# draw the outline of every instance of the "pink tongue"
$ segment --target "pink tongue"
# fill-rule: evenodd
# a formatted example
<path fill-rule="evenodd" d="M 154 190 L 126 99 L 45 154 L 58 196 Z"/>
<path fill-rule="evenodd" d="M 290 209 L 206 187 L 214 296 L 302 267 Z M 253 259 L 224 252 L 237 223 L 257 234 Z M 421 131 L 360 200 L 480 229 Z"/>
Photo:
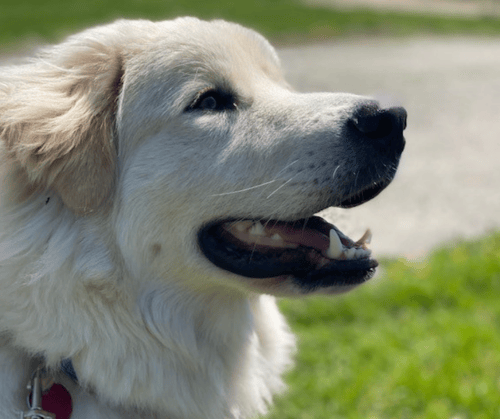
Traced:
<path fill-rule="evenodd" d="M 269 232 L 271 236 L 276 233 L 280 235 L 285 242 L 306 246 L 322 251 L 326 251 L 329 247 L 329 238 L 320 232 L 306 227 L 295 228 L 289 224 L 278 224 L 273 226 L 266 226 L 266 231 Z"/>

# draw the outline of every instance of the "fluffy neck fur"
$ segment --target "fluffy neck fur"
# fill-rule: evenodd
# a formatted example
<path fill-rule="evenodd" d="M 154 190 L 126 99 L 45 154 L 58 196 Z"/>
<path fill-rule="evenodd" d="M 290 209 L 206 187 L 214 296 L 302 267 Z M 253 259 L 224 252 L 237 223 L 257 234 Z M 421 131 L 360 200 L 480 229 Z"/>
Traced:
<path fill-rule="evenodd" d="M 9 344 L 21 349 L 23 354 L 43 354 L 49 366 L 56 367 L 62 358 L 71 357 L 83 386 L 92 389 L 103 403 L 157 412 L 159 418 L 179 419 L 184 418 L 197 419 L 245 418 L 257 413 L 264 413 L 272 395 L 283 386 L 279 376 L 289 364 L 294 341 L 272 297 L 242 294 L 225 290 L 201 294 L 151 278 L 134 278 L 126 271 L 114 244 L 114 234 L 105 213 L 81 218 L 70 212 L 54 194 L 41 194 L 22 205 L 6 205 L 7 199 L 2 199 L 0 206 L 0 333 L 10 338 Z M 17 397 L 19 388 L 12 388 L 12 397 Z"/>

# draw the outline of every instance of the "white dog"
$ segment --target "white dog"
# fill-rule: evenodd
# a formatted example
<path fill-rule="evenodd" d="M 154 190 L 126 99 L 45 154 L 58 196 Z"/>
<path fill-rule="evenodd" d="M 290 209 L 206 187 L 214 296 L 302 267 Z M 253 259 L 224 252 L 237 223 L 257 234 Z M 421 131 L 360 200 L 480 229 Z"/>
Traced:
<path fill-rule="evenodd" d="M 344 292 L 370 278 L 376 265 L 366 246 L 368 235 L 355 243 L 314 213 L 330 206 L 351 207 L 371 199 L 392 181 L 404 144 L 406 114 L 403 108 L 382 109 L 373 99 L 347 94 L 299 94 L 283 80 L 275 50 L 259 34 L 231 23 L 184 18 L 166 22 L 124 21 L 90 29 L 46 50 L 29 63 L 0 69 L 0 419 L 19 418 L 26 407 L 26 386 L 39 362 L 44 364 L 44 378 L 63 382 L 73 396 L 73 419 L 121 418 L 203 419 L 246 418 L 265 412 L 274 394 L 283 387 L 280 376 L 289 365 L 295 341 L 275 304 L 274 297 Z M 61 373 L 61 360 L 71 361 L 77 380 Z"/>

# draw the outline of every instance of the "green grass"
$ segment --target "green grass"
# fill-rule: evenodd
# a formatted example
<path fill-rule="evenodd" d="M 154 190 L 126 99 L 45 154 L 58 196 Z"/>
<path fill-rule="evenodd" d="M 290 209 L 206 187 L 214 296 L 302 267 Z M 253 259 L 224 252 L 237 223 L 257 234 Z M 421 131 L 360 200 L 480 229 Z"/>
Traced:
<path fill-rule="evenodd" d="M 396 35 L 420 33 L 453 33 L 500 34 L 500 20 L 491 18 L 456 18 L 420 15 L 412 13 L 395 13 L 360 10 L 350 12 L 333 10 L 320 7 L 308 7 L 296 0 L 252 0 L 244 1 L 222 0 L 61 0 L 0 0 L 0 49 L 24 42 L 26 38 L 47 41 L 55 41 L 68 34 L 93 24 L 107 22 L 120 17 L 134 18 L 165 19 L 180 15 L 193 15 L 204 18 L 219 17 L 236 21 L 256 29 L 275 40 L 319 39 L 336 36 L 359 34 L 375 34 Z"/>
<path fill-rule="evenodd" d="M 401 260 L 383 262 L 384 275 L 343 297 L 280 301 L 280 306 L 300 339 L 296 367 L 287 377 L 289 392 L 279 399 L 269 418 L 276 419 L 491 419 L 500 417 L 500 233 L 476 242 L 459 244 L 455 247 L 436 251 L 426 260 L 418 263 Z"/>

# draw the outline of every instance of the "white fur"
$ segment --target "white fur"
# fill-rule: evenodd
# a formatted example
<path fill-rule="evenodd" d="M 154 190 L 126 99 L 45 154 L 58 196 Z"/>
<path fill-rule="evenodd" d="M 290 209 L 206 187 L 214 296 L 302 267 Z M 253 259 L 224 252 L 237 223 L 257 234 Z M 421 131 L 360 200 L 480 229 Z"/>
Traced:
<path fill-rule="evenodd" d="M 24 406 L 24 391 L 34 355 L 43 355 L 49 366 L 56 369 L 63 358 L 72 358 L 81 386 L 69 385 L 74 401 L 73 419 L 101 418 L 236 419 L 265 413 L 274 394 L 283 388 L 281 375 L 290 365 L 295 342 L 271 295 L 300 295 L 295 287 L 272 280 L 251 280 L 221 271 L 205 259 L 197 247 L 196 232 L 207 221 L 245 213 L 264 218 L 294 219 L 310 215 L 325 207 L 325 197 L 310 187 L 321 170 L 349 173 L 350 167 L 341 163 L 356 156 L 341 140 L 338 129 L 362 98 L 345 94 L 297 94 L 283 81 L 276 53 L 259 34 L 223 21 L 205 22 L 190 18 L 165 22 L 125 21 L 91 29 L 43 51 L 39 57 L 24 65 L 1 69 L 0 76 L 0 329 L 0 419 L 13 419 Z M 184 110 L 202 90 L 217 85 L 229 86 L 239 95 L 238 111 L 231 113 L 189 113 Z M 321 155 L 327 147 L 331 155 Z"/>

